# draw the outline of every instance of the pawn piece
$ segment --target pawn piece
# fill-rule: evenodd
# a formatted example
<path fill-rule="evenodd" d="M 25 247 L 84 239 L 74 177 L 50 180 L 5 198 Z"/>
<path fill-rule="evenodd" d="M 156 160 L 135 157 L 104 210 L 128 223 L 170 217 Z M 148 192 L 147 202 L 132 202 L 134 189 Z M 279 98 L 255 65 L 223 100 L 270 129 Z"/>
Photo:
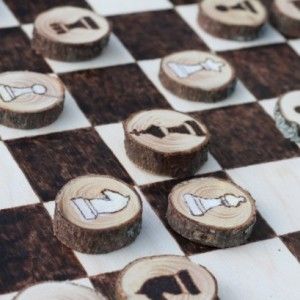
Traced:
<path fill-rule="evenodd" d="M 64 96 L 64 86 L 58 78 L 53 76 L 37 73 L 25 71 L 17 71 L 15 72 L 6 72 L 0 74 L 0 123 L 5 126 L 22 129 L 31 129 L 38 128 L 49 125 L 55 121 L 63 110 Z"/>
<path fill-rule="evenodd" d="M 278 128 L 283 134 L 287 138 L 297 143 L 300 143 L 300 90 L 295 90 L 297 91 L 292 91 L 287 93 L 280 97 L 275 107 L 275 116 L 276 124 Z"/>
<path fill-rule="evenodd" d="M 171 300 L 181 299 L 214 300 L 218 299 L 217 294 L 217 284 L 213 275 L 205 268 L 197 264 L 193 263 L 185 257 L 177 256 L 155 256 L 151 257 L 147 257 L 136 260 L 126 266 L 119 276 L 116 285 L 116 300 L 135 299 L 153 300 L 160 299 Z"/>
<path fill-rule="evenodd" d="M 236 84 L 236 78 L 234 69 L 227 61 L 220 57 L 207 52 L 197 51 L 184 51 L 172 54 L 162 59 L 159 76 L 162 83 L 166 88 L 179 97 L 194 101 L 213 102 L 223 100 L 233 92 Z"/>
<path fill-rule="evenodd" d="M 98 300 L 104 300 L 108 299 L 98 292 L 90 288 L 76 284 L 67 282 L 50 281 L 39 284 L 34 285 L 24 289 L 17 294 L 12 300 L 36 300 L 45 299 L 50 300 L 73 299 Z"/>
<path fill-rule="evenodd" d="M 300 38 L 300 0 L 274 0 L 272 5 L 271 12 L 271 21 L 280 32 L 287 36 L 291 38 Z"/>
<path fill-rule="evenodd" d="M 242 41 L 252 40 L 258 37 L 259 32 L 267 20 L 267 13 L 266 9 L 259 0 L 202 0 L 199 5 L 199 11 L 198 20 L 199 24 L 204 30 L 213 35 L 221 38 Z"/>
<path fill-rule="evenodd" d="M 113 251 L 123 247 L 134 241 L 141 229 L 142 211 L 142 204 L 140 198 L 133 188 L 121 181 L 108 176 L 90 175 L 76 178 L 67 183 L 57 195 L 56 200 L 55 214 L 53 224 L 55 234 L 60 241 L 67 246 L 77 251 L 85 253 L 104 253 Z"/>
<path fill-rule="evenodd" d="M 51 9 L 38 15 L 35 21 L 34 26 L 32 45 L 36 52 L 52 59 L 64 61 L 78 61 L 91 59 L 99 55 L 108 42 L 111 29 L 110 25 L 106 19 L 95 13 L 89 10 L 77 7 L 65 6 Z"/>
<path fill-rule="evenodd" d="M 125 146 L 128 157 L 135 163 L 142 168 L 151 172 L 159 174 L 177 177 L 181 177 L 194 174 L 207 159 L 207 155 L 209 136 L 207 129 L 202 123 L 187 115 L 170 110 L 160 109 L 155 109 L 138 112 L 132 115 L 123 123 L 125 134 Z"/>
<path fill-rule="evenodd" d="M 211 177 L 205 178 L 198 178 L 182 182 L 174 187 L 169 195 L 169 199 L 167 213 L 167 219 L 170 226 L 178 233 L 189 240 L 206 245 L 222 248 L 236 246 L 245 242 L 251 234 L 253 226 L 256 220 L 256 213 L 255 202 L 249 193 L 229 181 Z"/>

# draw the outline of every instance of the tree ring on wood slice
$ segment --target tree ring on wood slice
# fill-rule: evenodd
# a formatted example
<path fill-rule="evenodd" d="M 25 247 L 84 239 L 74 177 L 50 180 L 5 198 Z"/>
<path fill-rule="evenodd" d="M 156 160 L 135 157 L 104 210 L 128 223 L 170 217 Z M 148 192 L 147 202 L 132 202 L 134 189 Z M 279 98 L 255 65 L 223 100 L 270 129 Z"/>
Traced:
<path fill-rule="evenodd" d="M 169 55 L 162 59 L 159 76 L 162 83 L 166 88 L 179 97 L 194 101 L 213 102 L 222 100 L 228 97 L 234 90 L 236 83 L 235 69 L 224 59 L 211 53 L 194 50 L 179 52 Z"/>
<path fill-rule="evenodd" d="M 245 191 L 241 188 L 229 181 L 212 177 L 198 178 L 182 182 L 174 187 L 169 195 L 169 199 L 167 213 L 167 220 L 171 227 L 177 232 L 184 237 L 195 242 L 210 246 L 222 248 L 236 246 L 245 242 L 250 235 L 256 220 L 256 213 L 255 202 L 249 193 Z"/>
<path fill-rule="evenodd" d="M 209 134 L 207 128 L 199 121 L 185 114 L 170 110 L 162 109 L 149 110 L 141 111 L 130 116 L 123 124 L 125 135 L 125 146 L 128 157 L 135 163 L 142 168 L 153 173 L 177 177 L 181 177 L 194 174 L 207 159 L 207 154 L 209 139 Z"/>
<path fill-rule="evenodd" d="M 81 176 L 70 181 L 61 189 L 56 198 L 55 214 L 53 224 L 55 234 L 59 240 L 67 246 L 80 252 L 87 253 L 104 253 L 116 250 L 125 246 L 134 241 L 140 232 L 141 228 L 142 212 L 142 204 L 139 196 L 132 187 L 119 180 L 108 176 L 92 175 Z"/>
<path fill-rule="evenodd" d="M 90 10 L 82 8 L 69 6 L 64 6 L 48 10 L 38 15 L 34 23 L 34 28 L 32 46 L 38 53 L 55 60 L 70 61 L 74 61 L 87 60 L 95 57 L 99 55 L 108 42 L 109 36 L 111 31 L 111 27 L 108 21 L 103 17 Z"/>
<path fill-rule="evenodd" d="M 276 124 L 278 128 L 283 134 L 287 138 L 297 143 L 300 143 L 300 90 L 295 90 L 297 91 L 292 91 L 285 94 L 279 98 L 275 107 L 275 118 Z"/>
<path fill-rule="evenodd" d="M 169 300 L 183 299 L 186 300 L 213 300 L 217 299 L 217 283 L 213 275 L 205 268 L 197 264 L 193 263 L 185 257 L 177 256 L 168 256 L 159 256 L 147 257 L 136 260 L 126 266 L 119 276 L 116 285 L 116 300 L 132 299 L 147 300 L 147 299 L 154 300 L 160 299 Z"/>
<path fill-rule="evenodd" d="M 204 0 L 199 3 L 199 11 L 198 20 L 199 24 L 204 30 L 213 35 L 221 38 L 242 41 L 252 40 L 257 38 L 261 29 L 266 22 L 268 17 L 267 10 L 259 0 Z"/>
<path fill-rule="evenodd" d="M 300 38 L 300 0 L 289 0 L 291 1 L 284 0 L 274 0 L 272 5 L 271 12 L 271 21 L 278 30 L 285 35 L 291 38 Z"/>
<path fill-rule="evenodd" d="M 38 300 L 43 299 L 52 300 L 71 299 L 100 300 L 104 300 L 108 299 L 98 292 L 90 288 L 76 284 L 68 282 L 49 281 L 31 286 L 20 291 L 12 300 Z"/>
<path fill-rule="evenodd" d="M 43 74 L 25 71 L 17 71 L 13 72 L 0 73 L 0 123 L 9 127 L 24 129 L 33 129 L 49 125 L 56 120 L 62 111 L 64 102 L 65 92 L 63 84 L 57 77 Z"/>

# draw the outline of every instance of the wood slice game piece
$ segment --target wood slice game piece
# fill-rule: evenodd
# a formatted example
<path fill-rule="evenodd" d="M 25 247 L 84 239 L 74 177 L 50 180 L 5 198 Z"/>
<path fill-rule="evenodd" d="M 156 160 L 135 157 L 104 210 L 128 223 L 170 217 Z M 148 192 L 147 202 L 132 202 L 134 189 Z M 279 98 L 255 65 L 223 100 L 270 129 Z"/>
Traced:
<path fill-rule="evenodd" d="M 128 299 L 145 300 L 213 300 L 217 299 L 217 283 L 213 275 L 205 268 L 190 261 L 185 257 L 177 256 L 155 256 L 138 259 L 126 266 L 119 276 L 116 286 L 116 300 L 123 300 Z"/>
<path fill-rule="evenodd" d="M 235 69 L 224 59 L 211 53 L 193 50 L 174 53 L 162 59 L 159 76 L 161 81 L 165 88 L 169 90 L 174 94 L 182 98 L 194 101 L 213 102 L 222 100 L 229 96 L 234 90 L 236 83 Z"/>
<path fill-rule="evenodd" d="M 140 198 L 133 188 L 121 181 L 108 176 L 92 175 L 88 175 L 73 179 L 64 186 L 58 194 L 56 200 L 55 214 L 53 224 L 55 234 L 59 240 L 67 246 L 80 252 L 87 253 L 104 253 L 116 250 L 125 246 L 134 241 L 140 232 L 141 228 L 142 212 L 142 204 Z"/>
<path fill-rule="evenodd" d="M 49 125 L 55 121 L 63 110 L 64 99 L 65 93 L 63 84 L 57 77 L 43 74 L 25 71 L 18 71 L 14 72 L 6 72 L 0 74 L 0 123 L 5 126 L 22 129 L 33 129 Z"/>
<path fill-rule="evenodd" d="M 271 21 L 280 32 L 292 38 L 300 38 L 300 0 L 274 0 L 272 5 L 271 14 Z"/>
<path fill-rule="evenodd" d="M 40 299 L 55 300 L 69 299 L 78 300 L 104 300 L 108 299 L 98 292 L 90 288 L 76 284 L 67 282 L 62 282 L 51 281 L 31 286 L 19 292 L 12 300 L 42 300 Z"/>
<path fill-rule="evenodd" d="M 195 242 L 210 246 L 222 248 L 236 246 L 245 242 L 251 233 L 256 220 L 256 213 L 255 202 L 249 193 L 229 181 L 212 177 L 198 178 L 183 182 L 175 186 L 169 195 L 169 199 L 167 213 L 167 220 L 171 227 L 177 232 L 184 237 Z"/>
<path fill-rule="evenodd" d="M 52 59 L 64 61 L 78 61 L 91 59 L 99 55 L 108 42 L 111 29 L 109 22 L 103 17 L 87 9 L 76 7 L 66 6 L 51 9 L 38 15 L 34 23 L 34 28 L 32 46 L 36 52 Z"/>
<path fill-rule="evenodd" d="M 275 107 L 275 118 L 276 124 L 278 128 L 283 134 L 287 138 L 297 143 L 300 143 L 300 90 L 295 90 L 297 91 L 292 91 L 285 94 L 279 98 Z"/>
<path fill-rule="evenodd" d="M 185 114 L 170 110 L 162 109 L 156 109 L 152 110 L 147 110 L 136 113 L 130 116 L 123 124 L 125 135 L 125 146 L 128 157 L 135 163 L 142 168 L 153 173 L 178 177 L 194 174 L 207 159 L 209 136 L 207 128 L 199 121 Z"/>
<path fill-rule="evenodd" d="M 261 29 L 267 20 L 267 10 L 259 0 L 204 0 L 199 3 L 199 10 L 198 21 L 200 26 L 209 33 L 217 37 L 240 41 L 247 41 L 257 38 Z"/>

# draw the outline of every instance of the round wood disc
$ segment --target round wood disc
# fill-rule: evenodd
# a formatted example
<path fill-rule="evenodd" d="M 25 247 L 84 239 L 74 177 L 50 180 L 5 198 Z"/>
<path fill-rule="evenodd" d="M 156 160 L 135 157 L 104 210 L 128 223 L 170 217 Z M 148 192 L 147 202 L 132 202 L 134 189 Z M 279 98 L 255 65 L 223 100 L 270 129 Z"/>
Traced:
<path fill-rule="evenodd" d="M 6 72 L 0 74 L 0 120 L 1 124 L 11 127 L 26 129 L 36 128 L 48 125 L 56 120 L 63 109 L 64 97 L 64 87 L 60 80 L 57 77 L 43 74 L 25 71 L 17 71 L 15 72 Z"/>
<path fill-rule="evenodd" d="M 289 37 L 294 38 L 300 38 L 300 0 L 274 0 L 272 6 L 271 20 L 272 22 L 278 30 Z"/>
<path fill-rule="evenodd" d="M 88 175 L 76 178 L 67 183 L 57 195 L 54 222 L 54 231 L 56 236 L 66 245 L 80 252 L 95 253 L 102 253 L 112 251 L 120 248 L 132 242 L 137 236 L 141 230 L 142 204 L 140 198 L 133 188 L 121 181 L 108 176 L 92 175 Z"/>
<path fill-rule="evenodd" d="M 256 215 L 255 202 L 249 193 L 229 181 L 212 177 L 198 178 L 183 182 L 175 186 L 169 195 L 169 199 L 167 215 L 168 222 L 173 229 L 183 236 L 193 241 L 212 246 L 223 248 L 238 245 L 244 242 L 249 236 L 256 219 Z"/>
<path fill-rule="evenodd" d="M 193 50 L 174 53 L 162 59 L 160 70 L 160 79 L 163 85 L 174 94 L 180 97 L 195 101 L 212 102 L 222 100 L 233 92 L 236 82 L 235 72 L 232 66 L 224 59 L 211 53 Z"/>
<path fill-rule="evenodd" d="M 103 300 L 107 299 L 106 297 L 92 289 L 87 287 L 67 282 L 59 282 L 51 281 L 31 286 L 23 290 L 16 295 L 13 299 L 16 300 L 37 300 L 44 299 L 51 300 L 72 299 L 77 300 L 75 299 L 96 300 Z"/>
<path fill-rule="evenodd" d="M 218 37 L 229 39 L 245 41 L 243 40 L 251 40 L 257 37 L 260 30 L 267 20 L 267 12 L 265 8 L 259 0 L 202 0 L 199 5 L 199 15 L 198 20 L 201 27 L 209 33 Z"/>
<path fill-rule="evenodd" d="M 182 176 L 195 173 L 207 158 L 207 151 L 209 139 L 209 135 L 206 127 L 199 121 L 193 118 L 188 115 L 170 110 L 160 109 L 156 109 L 138 112 L 132 115 L 123 123 L 125 134 L 125 145 L 126 151 L 130 159 L 141 167 L 149 171 L 160 174 L 164 174 L 174 176 Z"/>
<path fill-rule="evenodd" d="M 300 90 L 295 90 L 297 91 L 292 91 L 287 93 L 280 97 L 276 105 L 275 112 L 275 118 L 277 127 L 281 130 L 285 137 L 290 139 L 295 142 L 300 143 Z"/>
<path fill-rule="evenodd" d="M 190 261 L 185 257 L 175 256 L 155 256 L 139 259 L 129 264 L 120 274 L 117 282 L 116 293 L 117 300 L 133 299 L 146 300 L 148 299 L 153 300 L 161 299 L 170 300 L 182 299 L 187 300 L 212 300 L 217 299 L 217 284 L 215 279 L 211 273 L 205 268 Z"/>
<path fill-rule="evenodd" d="M 64 6 L 51 9 L 38 15 L 34 23 L 33 48 L 39 53 L 53 59 L 71 61 L 90 59 L 100 54 L 102 49 L 107 43 L 111 28 L 109 22 L 103 17 L 87 9 L 69 6 Z"/>

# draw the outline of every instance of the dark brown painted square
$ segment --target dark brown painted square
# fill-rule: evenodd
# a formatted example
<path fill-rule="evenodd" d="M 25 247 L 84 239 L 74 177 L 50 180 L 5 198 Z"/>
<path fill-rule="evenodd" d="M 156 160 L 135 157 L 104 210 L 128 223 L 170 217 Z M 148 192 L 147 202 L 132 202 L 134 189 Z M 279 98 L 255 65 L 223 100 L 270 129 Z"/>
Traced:
<path fill-rule="evenodd" d="M 110 18 L 113 23 L 114 31 L 137 60 L 157 58 L 164 56 L 173 52 L 188 49 L 207 49 L 206 45 L 203 42 L 181 18 L 174 10 L 165 10 L 163 11 L 148 12 L 135 14 L 121 15 Z"/>
<path fill-rule="evenodd" d="M 72 6 L 76 6 L 90 8 L 90 6 L 83 0 L 52 0 L 48 1 L 44 0 L 4 0 L 8 6 L 19 20 L 22 23 L 33 23 L 37 15 L 42 12 L 53 7 L 67 5 Z"/>
<path fill-rule="evenodd" d="M 300 231 L 292 233 L 282 236 L 281 238 L 282 240 L 288 248 L 298 260 L 300 263 Z"/>
<path fill-rule="evenodd" d="M 116 177 L 131 183 L 132 181 L 127 173 L 110 150 L 101 139 L 94 129 L 90 128 L 35 137 L 12 140 L 7 142 L 9 149 L 28 178 L 31 184 L 43 201 L 53 200 L 61 187 L 71 179 L 80 175 L 93 174 L 104 174 Z"/>
<path fill-rule="evenodd" d="M 98 125 L 103 124 L 121 121 L 128 117 L 128 115 L 139 110 L 159 107 L 162 108 L 169 108 L 170 106 L 161 94 L 156 89 L 136 64 L 120 66 L 63 74 L 60 76 L 69 89 L 83 111 L 94 125 Z"/>
<path fill-rule="evenodd" d="M 222 55 L 232 63 L 236 69 L 238 76 L 254 95 L 259 99 L 265 99 L 275 97 L 283 93 L 296 89 L 300 89 L 300 57 L 286 44 L 281 44 L 275 45 L 246 49 L 237 51 L 233 51 L 222 53 Z"/>
<path fill-rule="evenodd" d="M 169 1 L 176 5 L 180 5 L 191 4 L 197 3 L 203 0 L 171 0 Z"/>
<path fill-rule="evenodd" d="M 117 279 L 119 275 L 119 272 L 114 272 L 110 273 L 107 273 L 98 275 L 90 278 L 90 279 L 94 286 L 96 290 L 100 291 L 102 294 L 108 298 L 108 300 L 114 300 L 116 299 L 115 294 L 115 288 Z"/>
<path fill-rule="evenodd" d="M 0 294 L 2 294 L 22 289 L 24 287 L 38 282 L 50 280 L 63 280 L 79 278 L 86 276 L 85 272 L 71 250 L 60 243 L 54 236 L 52 230 L 52 223 L 49 215 L 43 206 L 39 205 L 27 206 L 4 210 L 0 211 Z"/>
<path fill-rule="evenodd" d="M 30 41 L 24 32 L 20 28 L 13 27 L 15 28 L 10 28 L 0 29 L 0 39 L 1 43 L 0 52 L 0 72 L 22 70 L 28 70 L 38 72 L 46 73 L 50 73 L 51 70 L 44 59 L 39 55 L 34 52 L 31 48 Z"/>
<path fill-rule="evenodd" d="M 207 126 L 211 134 L 210 147 L 211 152 L 223 168 L 232 168 L 283 159 L 298 156 L 300 153 L 299 149 L 295 144 L 284 138 L 275 125 L 273 119 L 265 113 L 258 103 L 251 103 L 238 106 L 229 107 L 213 110 L 194 113 L 193 116 L 200 118 Z"/>

